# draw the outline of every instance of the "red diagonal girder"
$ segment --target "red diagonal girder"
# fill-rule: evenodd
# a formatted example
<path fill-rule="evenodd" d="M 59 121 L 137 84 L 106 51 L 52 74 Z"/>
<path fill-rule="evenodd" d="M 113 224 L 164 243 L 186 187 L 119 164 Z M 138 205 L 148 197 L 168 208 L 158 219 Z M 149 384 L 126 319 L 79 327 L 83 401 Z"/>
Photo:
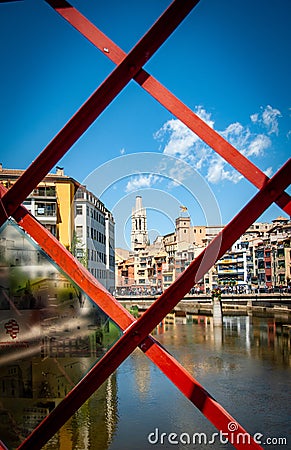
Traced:
<path fill-rule="evenodd" d="M 107 315 L 113 319 L 122 330 L 125 330 L 136 321 L 131 314 L 92 276 L 90 272 L 86 270 L 72 254 L 66 250 L 58 240 L 27 211 L 25 207 L 21 206 L 15 212 L 14 217 L 21 226 L 30 236 L 36 240 L 41 247 L 58 265 Z M 148 336 L 140 345 L 141 349 L 152 361 L 177 387 L 205 416 L 218 429 L 225 433 L 229 431 L 227 427 L 228 423 L 236 421 L 203 387 L 200 383 L 191 376 L 152 336 Z M 7 190 L 0 184 L 0 197 L 4 195 Z M 238 429 L 240 433 L 247 433 L 240 425 Z"/>
<path fill-rule="evenodd" d="M 241 235 L 289 185 L 291 180 L 291 159 L 286 163 L 266 184 L 222 231 L 211 242 L 207 247 L 150 307 L 141 318 L 131 324 L 125 331 L 123 335 L 117 342 L 96 364 L 81 381 L 72 390 L 65 398 L 42 422 L 19 448 L 21 449 L 40 448 L 73 414 L 118 367 L 132 352 L 137 346 L 142 344 L 149 334 L 158 324 L 176 305 L 191 288 L 199 272 L 199 278 L 214 264 L 209 257 L 205 259 L 205 255 L 215 255 L 214 259 L 218 260 L 234 243 Z M 241 443 L 237 438 L 236 448 L 260 448 L 252 439 L 250 444 Z M 223 414 L 221 426 L 228 426 L 225 422 L 226 418 Z"/>
<path fill-rule="evenodd" d="M 9 212 L 9 207 L 11 208 L 11 204 L 10 206 L 8 204 L 8 208 L 7 208 Z M 144 344 L 146 345 L 145 342 Z M 270 186 L 271 186 L 271 185 L 270 184 Z M 273 194 L 274 196 L 274 193 Z M 276 195 L 275 194 L 275 196 L 276 196 Z M 148 351 L 149 351 L 149 350 L 148 349 Z M 202 387 L 202 389 L 203 389 L 203 388 Z M 30 446 L 30 448 L 31 448 L 31 447 Z"/>
<path fill-rule="evenodd" d="M 259 189 L 264 185 L 268 178 L 264 173 L 227 141 L 185 105 L 157 80 L 142 68 L 133 78 L 140 86 L 154 97 L 160 103 L 180 120 L 214 150 L 236 169 L 247 179 Z M 58 13 L 112 61 L 118 65 L 127 54 L 77 10 L 65 0 L 44 0 Z M 287 193 L 283 193 L 277 200 L 277 204 L 291 216 L 291 201 L 290 197 Z"/>
<path fill-rule="evenodd" d="M 48 145 L 31 164 L 16 182 L 9 190 L 2 199 L 5 212 L 0 210 L 0 225 L 2 225 L 8 216 L 12 215 L 15 210 L 26 198 L 37 184 L 46 176 L 49 171 L 71 147 L 120 92 L 137 73 L 194 7 L 200 0 L 174 0 L 160 17 L 143 37 L 97 89 Z"/>

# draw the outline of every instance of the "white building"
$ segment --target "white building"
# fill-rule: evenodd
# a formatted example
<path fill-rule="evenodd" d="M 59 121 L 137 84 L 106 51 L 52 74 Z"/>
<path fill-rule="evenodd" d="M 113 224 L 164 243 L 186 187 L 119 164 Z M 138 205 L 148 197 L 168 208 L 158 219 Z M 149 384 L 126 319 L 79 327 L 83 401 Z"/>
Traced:
<path fill-rule="evenodd" d="M 115 259 L 114 255 L 115 239 L 115 225 L 113 217 L 111 213 L 97 197 L 83 186 L 80 186 L 76 193 L 74 201 L 75 215 L 75 247 L 73 253 L 104 286 L 108 291 L 113 292 L 115 288 Z"/>

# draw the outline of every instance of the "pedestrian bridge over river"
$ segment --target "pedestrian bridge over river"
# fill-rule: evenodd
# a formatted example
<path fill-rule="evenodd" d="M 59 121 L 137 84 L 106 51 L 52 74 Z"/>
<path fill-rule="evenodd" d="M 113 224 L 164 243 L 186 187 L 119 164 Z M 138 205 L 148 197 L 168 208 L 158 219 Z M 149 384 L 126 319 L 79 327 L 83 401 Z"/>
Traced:
<path fill-rule="evenodd" d="M 221 299 L 222 305 L 222 309 L 225 314 L 245 314 L 249 312 L 262 312 L 268 314 L 278 313 L 291 314 L 291 293 L 260 293 L 256 294 L 236 294 L 222 295 Z M 175 312 L 180 312 L 192 314 L 207 314 L 212 315 L 213 305 L 211 295 L 200 294 L 198 295 L 187 295 L 178 303 L 174 309 Z M 129 310 L 132 306 L 137 306 L 139 311 L 146 311 L 157 298 L 157 296 L 132 296 L 116 296 L 117 300 Z"/>

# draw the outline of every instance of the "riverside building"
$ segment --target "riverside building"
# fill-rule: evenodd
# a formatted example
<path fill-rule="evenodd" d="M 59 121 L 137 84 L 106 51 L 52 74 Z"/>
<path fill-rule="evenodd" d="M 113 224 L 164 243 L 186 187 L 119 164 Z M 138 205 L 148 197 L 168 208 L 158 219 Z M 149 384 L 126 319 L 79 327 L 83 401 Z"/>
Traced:
<path fill-rule="evenodd" d="M 115 285 L 115 263 L 114 258 L 115 236 L 115 223 L 112 214 L 98 198 L 72 177 L 65 175 L 62 167 L 56 167 L 56 173 L 49 173 L 31 193 L 23 203 L 30 213 L 61 242 L 63 246 L 73 253 L 88 270 L 109 290 L 113 292 Z M 0 182 L 7 188 L 11 187 L 22 174 L 23 170 L 4 168 L 0 163 Z"/>
<path fill-rule="evenodd" d="M 207 226 L 191 225 L 190 216 L 183 214 L 175 220 L 175 231 L 164 236 L 159 236 L 153 244 L 147 244 L 146 212 L 142 206 L 142 197 L 137 197 L 132 217 L 132 251 L 119 258 L 116 267 L 116 277 L 117 294 L 122 287 L 124 293 L 128 292 L 140 294 L 164 291 L 189 265 L 206 247 L 211 240 L 222 230 L 223 226 Z M 192 293 L 209 293 L 212 289 L 219 287 L 226 293 L 252 292 L 256 291 L 261 292 L 272 291 L 277 289 L 290 290 L 291 286 L 290 260 L 291 256 L 290 240 L 291 236 L 291 224 L 289 218 L 279 217 L 270 223 L 254 223 L 211 269 L 193 286 Z M 136 211 L 142 212 L 139 216 Z"/>

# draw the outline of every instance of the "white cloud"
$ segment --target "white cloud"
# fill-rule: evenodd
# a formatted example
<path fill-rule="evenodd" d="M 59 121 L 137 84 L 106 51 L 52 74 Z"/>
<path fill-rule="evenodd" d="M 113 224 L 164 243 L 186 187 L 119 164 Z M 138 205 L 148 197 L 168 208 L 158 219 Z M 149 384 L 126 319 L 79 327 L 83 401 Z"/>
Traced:
<path fill-rule="evenodd" d="M 211 113 L 209 113 L 201 106 L 199 106 L 195 108 L 195 113 L 205 122 L 212 128 L 214 127 L 214 122 L 215 121 L 211 120 Z"/>
<path fill-rule="evenodd" d="M 237 183 L 244 177 L 239 173 L 238 172 L 233 170 L 234 169 L 227 170 L 225 161 L 221 158 L 222 157 L 217 156 L 213 158 L 212 159 L 209 165 L 207 175 L 206 174 L 207 181 L 213 184 L 217 184 L 221 181 L 223 180 L 227 180 L 232 182 L 236 184 Z"/>
<path fill-rule="evenodd" d="M 268 134 L 273 134 L 274 132 L 277 136 L 279 132 L 278 120 L 276 118 L 281 117 L 281 113 L 278 109 L 272 108 L 269 104 L 265 109 L 262 114 L 262 120 L 268 131 Z"/>
<path fill-rule="evenodd" d="M 250 116 L 251 120 L 254 124 L 261 125 L 266 129 L 269 135 L 274 134 L 278 135 L 279 131 L 279 125 L 278 118 L 282 116 L 281 112 L 277 109 L 269 105 L 267 105 L 264 109 L 261 106 L 261 111 L 262 112 L 253 114 Z"/>
<path fill-rule="evenodd" d="M 171 119 L 164 124 L 155 134 L 154 137 L 160 140 L 164 140 L 168 137 L 168 141 L 164 148 L 163 153 L 170 156 L 176 156 L 186 158 L 190 156 L 191 150 L 196 142 L 200 141 L 199 140 L 198 136 L 194 133 L 185 125 L 181 121 L 177 119 Z M 196 114 L 212 128 L 213 128 L 215 122 L 211 120 L 211 114 L 206 111 L 203 107 L 199 106 L 195 108 Z"/>
<path fill-rule="evenodd" d="M 251 133 L 248 127 L 243 127 L 239 122 L 235 122 L 235 123 L 230 124 L 225 130 L 218 132 L 229 142 L 238 150 L 245 153 L 249 145 L 250 140 L 252 139 L 251 134 Z"/>
<path fill-rule="evenodd" d="M 254 113 L 256 114 L 252 114 L 250 117 L 251 121 L 254 123 L 256 123 L 258 121 L 259 115 L 258 113 Z"/>
<path fill-rule="evenodd" d="M 126 192 L 130 192 L 143 188 L 149 188 L 159 181 L 160 177 L 157 176 L 152 174 L 148 174 L 150 175 L 139 175 L 131 178 L 128 182 L 125 188 Z"/>
<path fill-rule="evenodd" d="M 223 132 L 224 135 L 228 137 L 235 136 L 241 136 L 244 130 L 243 126 L 238 122 L 237 122 L 230 124 Z"/>
<path fill-rule="evenodd" d="M 261 111 L 260 113 L 256 113 L 250 116 L 252 122 L 260 126 L 263 126 L 265 130 L 266 130 L 268 135 L 274 134 L 278 135 L 279 133 L 279 123 L 278 119 L 282 116 L 281 112 L 276 108 L 271 107 L 273 106 L 267 105 L 265 108 L 261 107 Z"/>
<path fill-rule="evenodd" d="M 265 175 L 269 177 L 269 178 L 271 177 L 273 173 L 273 168 L 271 167 L 269 167 L 265 170 L 264 171 Z"/>
<path fill-rule="evenodd" d="M 179 156 L 183 158 L 188 156 L 191 148 L 198 139 L 196 135 L 178 119 L 172 119 L 167 121 L 163 126 L 154 136 L 158 139 L 162 139 L 169 135 L 169 139 L 164 149 L 163 153 L 170 156 Z"/>
<path fill-rule="evenodd" d="M 181 122 L 177 119 L 171 119 L 165 123 L 155 135 L 155 138 L 161 140 L 164 145 L 163 153 L 168 155 L 180 157 L 189 163 L 205 175 L 208 181 L 215 184 L 222 180 L 227 180 L 237 184 L 243 176 L 230 166 L 228 163 L 211 149 Z M 257 113 L 250 116 L 252 124 L 263 125 L 267 130 L 267 134 L 262 134 L 254 133 L 249 126 L 245 126 L 238 122 L 231 123 L 223 130 L 218 132 L 223 137 L 245 156 L 255 158 L 262 157 L 267 149 L 271 146 L 270 134 L 278 132 L 278 123 L 277 119 L 281 114 L 279 110 L 275 109 L 268 105 L 261 113 Z M 206 121 L 211 128 L 214 128 L 214 122 L 211 117 L 210 113 L 200 106 L 196 108 L 196 113 L 202 120 Z M 268 171 L 273 170 L 269 167 Z"/>
<path fill-rule="evenodd" d="M 271 146 L 271 141 L 269 137 L 265 135 L 261 134 L 259 134 L 254 137 L 249 143 L 247 150 L 244 152 L 245 156 L 260 156 L 264 154 L 264 150 L 265 150 Z"/>

